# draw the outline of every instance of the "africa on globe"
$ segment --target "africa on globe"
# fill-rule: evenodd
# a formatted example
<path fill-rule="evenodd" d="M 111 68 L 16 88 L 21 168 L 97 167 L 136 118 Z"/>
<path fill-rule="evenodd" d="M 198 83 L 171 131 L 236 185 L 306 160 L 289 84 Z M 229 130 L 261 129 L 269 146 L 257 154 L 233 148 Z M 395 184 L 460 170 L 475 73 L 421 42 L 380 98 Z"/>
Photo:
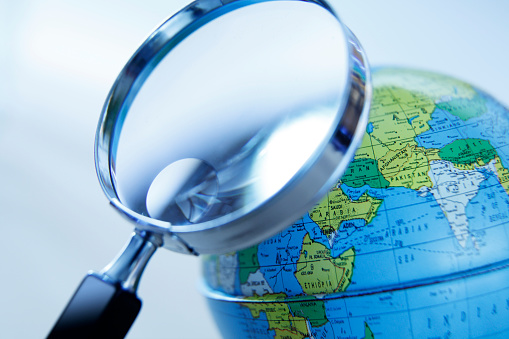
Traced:
<path fill-rule="evenodd" d="M 509 111 L 487 94 L 457 79 L 424 71 L 381 67 L 373 72 L 373 96 L 369 121 L 364 138 L 349 167 L 320 203 L 281 233 L 253 247 L 233 253 L 205 257 L 203 261 L 204 291 L 214 317 L 223 336 L 229 338 L 508 338 L 509 331 Z"/>

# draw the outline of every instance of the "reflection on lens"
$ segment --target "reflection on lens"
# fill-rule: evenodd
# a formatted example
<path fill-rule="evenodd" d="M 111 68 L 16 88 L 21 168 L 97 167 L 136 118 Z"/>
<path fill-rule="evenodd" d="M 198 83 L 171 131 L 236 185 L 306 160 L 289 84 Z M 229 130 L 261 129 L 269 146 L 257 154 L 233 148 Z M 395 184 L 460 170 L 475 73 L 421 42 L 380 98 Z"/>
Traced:
<path fill-rule="evenodd" d="M 218 183 L 215 171 L 210 165 L 198 159 L 183 159 L 167 166 L 164 170 L 159 173 L 152 183 L 148 191 L 146 202 L 147 210 L 150 217 L 179 224 L 194 223 L 198 222 L 210 209 L 213 204 L 218 192 Z"/>
<path fill-rule="evenodd" d="M 116 128 L 112 161 L 112 174 L 116 192 L 123 205 L 137 213 L 178 225 L 202 222 L 222 217 L 236 211 L 250 212 L 278 193 L 306 164 L 323 142 L 328 140 L 338 122 L 348 75 L 349 53 L 343 27 L 327 9 L 313 3 L 296 1 L 271 1 L 247 5 L 215 18 L 186 37 L 162 58 L 133 98 L 125 118 Z"/>

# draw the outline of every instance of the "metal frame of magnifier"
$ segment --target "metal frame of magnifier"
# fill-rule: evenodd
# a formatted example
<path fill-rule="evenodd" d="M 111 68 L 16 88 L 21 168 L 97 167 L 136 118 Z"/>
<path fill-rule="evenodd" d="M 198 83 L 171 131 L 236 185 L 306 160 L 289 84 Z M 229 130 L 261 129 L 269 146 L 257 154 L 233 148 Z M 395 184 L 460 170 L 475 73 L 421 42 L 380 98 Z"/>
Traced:
<path fill-rule="evenodd" d="M 124 119 L 134 98 L 146 79 L 164 56 L 174 47 L 197 29 L 218 17 L 239 8 L 257 3 L 280 0 L 201 0 L 191 4 L 164 23 L 150 36 L 134 55 L 121 72 L 110 92 L 100 119 L 96 137 L 95 157 L 97 173 L 102 187 L 111 204 L 123 214 L 136 223 L 136 229 L 161 235 L 163 247 L 182 253 L 191 254 L 224 253 L 241 249 L 258 243 L 288 226 L 288 220 L 296 220 L 325 194 L 345 169 L 362 137 L 367 120 L 369 103 L 371 95 L 370 76 L 365 56 L 357 40 L 346 27 L 342 24 L 350 53 L 350 74 L 346 88 L 351 89 L 343 94 L 342 106 L 338 109 L 344 113 L 338 116 L 337 130 L 330 132 L 329 138 L 292 180 L 277 195 L 246 215 L 239 211 L 237 217 L 233 214 L 206 222 L 182 226 L 173 225 L 168 222 L 153 219 L 135 212 L 124 206 L 117 195 L 113 178 L 114 174 L 114 155 L 116 151 L 112 140 L 118 137 Z M 289 0 L 315 3 L 329 11 L 341 22 L 329 5 L 322 0 Z M 290 214 L 280 217 L 280 210 L 286 210 L 285 206 L 295 207 Z M 316 178 L 320 178 L 320 183 L 316 185 Z M 256 219 L 256 227 L 252 226 Z"/>
<path fill-rule="evenodd" d="M 282 230 L 292 221 L 297 219 L 323 197 L 346 168 L 362 138 L 367 122 L 371 93 L 370 74 L 365 55 L 355 36 L 343 25 L 334 11 L 324 0 L 283 0 L 315 3 L 330 12 L 338 21 L 343 28 L 349 54 L 348 77 L 345 91 L 338 112 L 336 129 L 329 131 L 328 139 L 291 181 L 275 196 L 257 208 L 244 215 L 242 211 L 227 218 L 222 217 L 209 221 L 192 225 L 178 226 L 135 213 L 123 205 L 116 193 L 114 183 L 114 155 L 116 151 L 113 140 L 118 137 L 127 112 L 138 91 L 152 71 L 167 53 L 200 27 L 220 16 L 233 10 L 253 4 L 278 0 L 197 0 L 173 16 L 156 29 L 134 54 L 119 75 L 108 96 L 100 118 L 95 141 L 95 162 L 99 181 L 111 204 L 136 224 L 134 234 L 124 249 L 105 269 L 98 273 L 90 273 L 83 281 L 47 338 L 120 338 L 125 336 L 141 307 L 141 302 L 136 295 L 136 289 L 145 266 L 158 247 L 164 247 L 174 251 L 187 254 L 222 253 L 238 250 L 260 242 Z M 104 300 L 91 306 L 89 296 L 99 294 L 106 295 Z M 293 210 L 281 218 L 280 211 L 291 205 Z"/>

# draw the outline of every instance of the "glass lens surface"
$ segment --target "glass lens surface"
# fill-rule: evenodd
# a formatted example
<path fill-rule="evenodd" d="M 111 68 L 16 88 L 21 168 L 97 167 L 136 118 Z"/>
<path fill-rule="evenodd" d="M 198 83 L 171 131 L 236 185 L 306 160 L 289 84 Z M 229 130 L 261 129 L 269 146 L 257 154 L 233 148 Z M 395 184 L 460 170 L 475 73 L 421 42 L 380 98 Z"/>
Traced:
<path fill-rule="evenodd" d="M 245 215 L 270 200 L 302 170 L 328 140 L 339 120 L 338 113 L 342 108 L 348 73 L 348 50 L 343 27 L 331 13 L 317 4 L 294 1 L 276 1 L 251 4 L 224 14 L 205 24 L 187 36 L 163 57 L 134 96 L 123 122 L 117 124 L 111 161 L 112 179 L 119 199 L 123 205 L 137 213 L 177 225 L 197 224 L 223 217 Z"/>

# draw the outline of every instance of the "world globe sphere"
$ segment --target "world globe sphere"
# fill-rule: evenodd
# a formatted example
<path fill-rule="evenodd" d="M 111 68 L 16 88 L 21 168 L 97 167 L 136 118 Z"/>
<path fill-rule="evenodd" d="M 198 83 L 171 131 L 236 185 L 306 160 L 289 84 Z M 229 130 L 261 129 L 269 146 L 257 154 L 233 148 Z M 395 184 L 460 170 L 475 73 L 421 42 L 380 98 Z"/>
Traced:
<path fill-rule="evenodd" d="M 509 111 L 481 90 L 454 78 L 425 71 L 396 68 L 378 68 L 373 73 L 373 95 L 366 133 L 349 167 L 324 199 L 287 229 L 258 245 L 238 252 L 203 257 L 203 289 L 220 332 L 227 338 L 509 338 Z"/>

